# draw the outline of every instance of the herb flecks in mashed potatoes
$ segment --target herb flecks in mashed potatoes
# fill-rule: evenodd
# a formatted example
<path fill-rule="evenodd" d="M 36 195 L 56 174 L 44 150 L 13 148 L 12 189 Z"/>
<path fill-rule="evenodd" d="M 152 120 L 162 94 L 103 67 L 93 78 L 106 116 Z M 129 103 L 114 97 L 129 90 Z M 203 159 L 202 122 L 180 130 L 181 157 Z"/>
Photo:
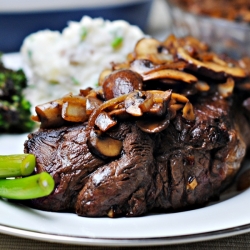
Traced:
<path fill-rule="evenodd" d="M 32 77 L 29 80 L 29 85 L 26 96 L 33 106 L 55 99 L 70 92 L 77 94 L 80 88 L 84 89 L 90 87 L 94 88 L 101 72 L 105 69 L 112 69 L 112 63 L 120 63 L 125 61 L 128 53 L 133 51 L 135 43 L 146 35 L 136 26 L 131 25 L 123 20 L 111 21 L 105 20 L 101 18 L 91 18 L 85 15 L 79 22 L 73 21 L 69 22 L 68 26 L 64 28 L 62 32 L 47 30 L 43 30 L 29 35 L 25 39 L 21 48 L 21 53 L 22 59 L 29 69 Z"/>

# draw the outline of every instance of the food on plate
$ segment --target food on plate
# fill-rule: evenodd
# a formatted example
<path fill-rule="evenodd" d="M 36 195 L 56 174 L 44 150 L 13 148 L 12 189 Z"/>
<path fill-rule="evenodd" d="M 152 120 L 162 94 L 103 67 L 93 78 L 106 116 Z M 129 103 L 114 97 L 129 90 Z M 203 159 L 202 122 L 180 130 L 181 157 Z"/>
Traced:
<path fill-rule="evenodd" d="M 250 23 L 250 2 L 247 0 L 229 0 L 231 1 L 223 0 L 176 0 L 171 2 L 179 6 L 184 9 L 196 14 L 205 15 L 217 18 L 221 18 L 233 21 Z"/>
<path fill-rule="evenodd" d="M 0 155 L 0 178 L 15 177 L 31 175 L 34 170 L 35 166 L 35 156 L 31 154 L 19 154 L 15 155 Z"/>
<path fill-rule="evenodd" d="M 49 195 L 54 189 L 54 181 L 50 174 L 46 172 L 41 172 L 41 173 L 22 178 L 10 179 L 1 179 L 0 182 L 0 197 L 9 199 L 22 200 L 33 199 L 43 197 Z"/>
<path fill-rule="evenodd" d="M 2 63 L 0 57 L 0 133 L 18 133 L 27 132 L 31 131 L 34 127 L 35 123 L 30 119 L 31 113 L 31 104 L 24 95 L 23 91 L 27 86 L 27 81 L 24 72 L 21 70 L 14 71 L 16 70 L 7 69 Z"/>
<path fill-rule="evenodd" d="M 79 215 L 92 217 L 103 216 L 115 217 L 124 216 L 139 216 L 152 211 L 171 212 L 203 206 L 216 197 L 231 183 L 239 170 L 247 148 L 250 144 L 249 136 L 249 112 L 243 103 L 250 94 L 247 88 L 248 76 L 246 62 L 233 60 L 223 55 L 218 55 L 209 50 L 207 45 L 191 37 L 177 38 L 172 35 L 162 42 L 152 38 L 144 38 L 138 41 L 133 51 L 124 62 L 113 64 L 112 69 L 104 69 L 99 78 L 99 87 L 82 89 L 76 94 L 71 93 L 48 103 L 35 106 L 37 115 L 32 118 L 41 123 L 40 130 L 30 133 L 24 145 L 24 152 L 36 155 L 36 173 L 47 171 L 55 179 L 55 190 L 46 197 L 31 200 L 30 205 L 39 209 L 53 211 L 72 211 Z"/>
<path fill-rule="evenodd" d="M 79 88 L 94 87 L 98 84 L 98 77 L 103 68 L 111 68 L 111 64 L 121 62 L 125 60 L 128 53 L 133 50 L 135 43 L 145 35 L 138 27 L 121 20 L 113 21 L 104 20 L 101 18 L 91 18 L 85 15 L 80 22 L 75 22 L 71 21 L 68 26 L 61 33 L 57 31 L 45 30 L 34 33 L 28 36 L 24 41 L 21 50 L 21 55 L 24 61 L 28 65 L 29 83 L 26 96 L 34 106 L 41 103 L 57 98 L 71 91 L 76 92 Z"/>
<path fill-rule="evenodd" d="M 237 181 L 237 190 L 239 190 L 240 191 L 245 190 L 250 187 L 250 169 L 246 169 L 248 170 L 243 171 L 240 175 Z"/>
<path fill-rule="evenodd" d="M 10 199 L 22 200 L 33 199 L 43 197 L 48 195 L 54 190 L 54 186 L 55 182 L 51 175 L 46 172 L 42 172 L 38 174 L 34 174 L 35 164 L 35 156 L 31 154 L 19 154 L 17 155 L 0 155 L 0 197 Z"/>

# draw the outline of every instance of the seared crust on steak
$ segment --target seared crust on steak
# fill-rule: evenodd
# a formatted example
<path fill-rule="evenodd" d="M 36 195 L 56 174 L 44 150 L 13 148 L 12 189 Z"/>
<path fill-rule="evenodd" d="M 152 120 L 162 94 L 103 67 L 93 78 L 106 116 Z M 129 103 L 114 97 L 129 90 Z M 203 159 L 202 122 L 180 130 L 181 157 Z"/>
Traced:
<path fill-rule="evenodd" d="M 75 193 L 81 189 L 85 178 L 89 173 L 91 173 L 104 164 L 103 160 L 96 157 L 90 152 L 87 143 L 87 137 L 88 131 L 85 125 L 70 127 L 63 127 L 59 129 L 43 130 L 30 134 L 29 139 L 25 144 L 25 151 L 36 155 L 37 163 L 36 172 L 40 172 L 45 171 L 51 174 L 54 178 L 56 187 L 52 195 L 41 199 L 33 200 L 34 205 L 46 210 L 57 211 L 72 209 L 74 207 L 75 199 Z"/>
<path fill-rule="evenodd" d="M 30 134 L 28 139 L 25 143 L 25 152 L 35 154 L 37 158 L 37 172 L 46 171 L 52 175 L 56 183 L 56 187 L 53 193 L 46 197 L 33 200 L 32 205 L 36 208 L 53 211 L 60 211 L 71 210 L 82 216 L 139 216 L 156 208 L 163 211 L 169 211 L 189 208 L 194 206 L 202 206 L 219 194 L 232 179 L 239 168 L 246 151 L 246 145 L 232 118 L 233 110 L 229 101 L 216 95 L 211 96 L 200 96 L 193 104 L 196 117 L 196 121 L 188 121 L 179 114 L 171 121 L 168 128 L 159 133 L 151 134 L 141 131 L 133 121 L 121 121 L 107 132 L 109 136 L 122 141 L 123 145 L 121 155 L 117 158 L 103 160 L 89 150 L 87 139 L 89 135 L 88 127 L 84 124 L 50 130 L 43 130 Z"/>

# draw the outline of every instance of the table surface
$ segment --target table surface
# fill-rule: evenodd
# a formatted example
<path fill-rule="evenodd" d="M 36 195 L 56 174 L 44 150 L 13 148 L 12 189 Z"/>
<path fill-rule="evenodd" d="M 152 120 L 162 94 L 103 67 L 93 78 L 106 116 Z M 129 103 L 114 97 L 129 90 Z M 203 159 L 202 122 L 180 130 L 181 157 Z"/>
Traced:
<path fill-rule="evenodd" d="M 152 250 L 169 249 L 186 250 L 193 249 L 191 250 L 210 249 L 218 250 L 241 249 L 250 249 L 250 233 L 246 233 L 235 236 L 213 240 L 183 244 L 172 245 L 158 246 L 139 247 L 134 247 L 134 249 Z M 22 238 L 3 234 L 0 234 L 0 249 L 35 250 L 63 250 L 79 250 L 77 249 L 86 250 L 92 249 L 90 250 L 107 249 L 114 250 L 129 249 L 126 247 L 108 247 L 104 246 L 102 247 L 73 245 L 61 244 L 50 242 L 46 242 Z M 169 18 L 165 14 L 166 6 L 164 0 L 156 0 L 154 3 L 149 23 L 148 33 L 155 37 L 159 38 L 163 38 L 169 34 Z M 133 247 L 128 248 L 133 250 Z"/>
<path fill-rule="evenodd" d="M 226 250 L 235 249 L 233 250 L 242 249 L 250 249 L 250 233 L 246 233 L 248 234 L 244 234 L 226 238 L 224 238 L 217 240 L 213 240 L 194 243 L 183 244 L 175 245 L 159 246 L 137 247 L 129 247 L 131 248 L 123 247 L 103 247 L 71 245 L 66 245 L 55 243 L 38 241 L 27 239 L 1 234 L 0 235 L 0 249 L 17 250 L 69 250 L 97 250 L 101 249 L 110 250 L 134 249 L 149 250 L 161 250 L 165 249 L 187 250 L 191 249 L 194 250 L 204 250 L 208 249 L 219 250 Z"/>

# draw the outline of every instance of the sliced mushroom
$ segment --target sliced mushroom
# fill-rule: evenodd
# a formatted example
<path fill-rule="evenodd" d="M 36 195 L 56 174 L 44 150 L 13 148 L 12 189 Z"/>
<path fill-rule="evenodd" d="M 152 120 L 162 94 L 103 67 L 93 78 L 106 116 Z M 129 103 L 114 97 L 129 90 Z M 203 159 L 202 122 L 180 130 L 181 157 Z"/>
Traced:
<path fill-rule="evenodd" d="M 173 34 L 171 34 L 161 43 L 168 48 L 170 47 L 174 47 L 172 46 L 175 45 L 178 41 L 175 35 Z"/>
<path fill-rule="evenodd" d="M 182 43 L 182 45 L 184 48 L 186 44 L 187 45 L 194 47 L 196 50 L 203 51 L 208 51 L 209 48 L 207 44 L 192 36 L 188 36 L 186 37 L 180 38 L 180 43 Z"/>
<path fill-rule="evenodd" d="M 95 125 L 103 132 L 107 131 L 109 129 L 117 124 L 117 121 L 113 120 L 108 113 L 107 113 L 103 111 L 97 116 L 97 117 L 95 121 Z"/>
<path fill-rule="evenodd" d="M 146 91 L 148 92 L 152 94 L 153 94 L 153 99 L 154 103 L 160 103 L 164 102 L 168 101 L 167 102 L 171 100 L 172 92 L 171 90 L 164 91 L 158 90 L 148 90 L 150 91 Z"/>
<path fill-rule="evenodd" d="M 135 90 L 141 90 L 142 86 L 142 77 L 137 73 L 133 71 L 128 69 L 123 69 L 125 70 L 119 70 L 112 73 L 104 80 L 103 84 L 103 88 L 105 99 L 107 100 L 132 92 Z"/>
<path fill-rule="evenodd" d="M 161 102 L 163 103 L 154 103 L 153 105 L 147 113 L 149 115 L 157 116 L 161 117 L 165 114 L 167 110 L 167 106 L 166 102 Z"/>
<path fill-rule="evenodd" d="M 153 104 L 152 106 L 147 113 L 147 114 L 157 116 L 162 116 L 166 113 L 168 105 L 171 100 L 172 91 L 168 90 L 169 91 L 152 90 L 150 91 L 146 91 L 153 95 Z"/>
<path fill-rule="evenodd" d="M 198 56 L 199 58 L 202 62 L 213 61 L 214 57 L 214 54 L 210 52 L 206 52 L 208 51 L 200 53 L 199 54 Z M 225 67 L 226 62 L 224 65 Z"/>
<path fill-rule="evenodd" d="M 182 104 L 172 104 L 170 107 L 171 109 L 177 111 L 183 108 L 185 106 Z"/>
<path fill-rule="evenodd" d="M 171 93 L 170 91 L 146 91 L 142 92 L 138 91 L 134 91 L 128 95 L 124 102 L 125 106 L 126 112 L 134 116 L 141 116 L 144 114 L 142 113 L 162 115 L 166 111 L 166 107 L 167 101 L 171 100 L 170 99 Z"/>
<path fill-rule="evenodd" d="M 158 53 L 154 54 L 148 54 L 140 55 L 136 58 L 139 59 L 147 59 L 151 61 L 155 64 L 162 64 L 168 62 L 173 62 L 174 59 L 172 54 Z"/>
<path fill-rule="evenodd" d="M 158 49 L 157 48 L 162 44 L 157 39 L 151 38 L 142 38 L 142 39 L 138 41 L 135 47 L 134 52 L 136 55 L 137 58 L 139 55 L 143 55 L 148 54 L 148 55 L 152 54 L 156 54 L 158 53 Z"/>
<path fill-rule="evenodd" d="M 207 68 L 219 73 L 222 72 L 224 72 L 225 76 L 229 76 L 237 78 L 244 78 L 246 77 L 246 73 L 245 72 L 242 68 L 236 67 L 222 66 L 212 62 L 207 62 L 206 64 Z"/>
<path fill-rule="evenodd" d="M 145 92 L 145 99 L 139 106 L 139 107 L 143 113 L 148 112 L 153 105 L 154 103 L 153 94 L 149 92 Z"/>
<path fill-rule="evenodd" d="M 227 83 L 219 84 L 218 86 L 218 90 L 221 95 L 225 98 L 231 96 L 233 92 L 235 84 L 233 78 L 229 77 L 226 82 Z"/>
<path fill-rule="evenodd" d="M 197 82 L 197 78 L 193 75 L 188 73 L 172 69 L 162 69 L 162 70 L 150 72 L 143 75 L 143 80 L 145 81 L 159 79 L 172 79 L 178 81 L 182 81 L 188 83 L 193 83 Z"/>
<path fill-rule="evenodd" d="M 206 92 L 210 90 L 210 86 L 205 82 L 203 81 L 199 81 L 195 84 L 195 88 L 199 91 L 202 92 Z"/>
<path fill-rule="evenodd" d="M 136 59 L 138 60 L 133 60 L 130 64 L 130 69 L 140 74 L 143 74 L 149 71 L 150 71 L 156 67 L 150 60 L 144 59 Z"/>
<path fill-rule="evenodd" d="M 133 55 L 135 57 L 130 59 L 147 59 L 154 63 L 159 64 L 164 63 L 167 61 L 173 61 L 173 55 L 169 53 L 169 51 L 163 46 L 162 46 L 161 42 L 153 38 L 144 38 L 140 40 L 139 40 L 135 47 Z"/>
<path fill-rule="evenodd" d="M 168 116 L 165 117 L 160 119 L 143 119 L 136 121 L 137 126 L 143 131 L 149 133 L 155 133 L 160 132 L 167 128 L 170 123 L 170 120 Z"/>
<path fill-rule="evenodd" d="M 134 116 L 142 116 L 143 114 L 142 110 L 141 110 L 140 106 L 144 101 L 142 92 L 138 91 L 137 91 L 130 93 L 125 100 L 125 106 L 126 112 Z"/>
<path fill-rule="evenodd" d="M 40 127 L 43 128 L 52 128 L 62 126 L 65 122 L 61 115 L 62 110 L 62 106 L 63 102 L 62 99 L 58 99 L 47 103 L 36 106 L 35 109 L 38 119 L 41 123 Z"/>
<path fill-rule="evenodd" d="M 193 37 L 189 36 L 184 37 L 182 38 L 178 38 L 173 35 L 170 35 L 162 44 L 168 49 L 171 54 L 176 55 L 176 52 L 179 47 L 185 48 L 190 54 L 191 55 L 197 54 L 197 52 L 204 52 L 208 51 L 208 46 L 204 43 Z"/>
<path fill-rule="evenodd" d="M 183 103 L 185 103 L 189 102 L 189 99 L 183 95 L 176 93 L 172 93 L 171 98 L 175 100 L 176 101 Z"/>
<path fill-rule="evenodd" d="M 184 48 L 178 48 L 177 50 L 177 54 L 178 58 L 182 59 L 187 62 L 188 62 L 187 67 L 192 70 L 199 71 L 201 71 L 210 78 L 212 76 L 217 79 L 222 79 L 228 76 L 231 76 L 237 78 L 242 78 L 246 77 L 246 73 L 245 72 L 242 68 L 236 67 L 223 66 L 223 65 L 215 63 L 216 62 L 202 62 L 192 57 L 186 52 Z M 213 74 L 210 73 L 212 72 Z"/>
<path fill-rule="evenodd" d="M 225 61 L 218 56 L 218 55 L 213 52 L 207 52 L 209 51 L 203 52 L 203 51 L 198 54 L 198 59 L 199 57 L 200 61 L 205 62 L 213 62 L 219 65 L 223 66 L 228 67 L 229 63 L 230 62 Z"/>
<path fill-rule="evenodd" d="M 107 114 L 111 117 L 114 117 L 112 116 L 117 117 L 120 119 L 127 119 L 131 116 L 125 111 L 127 110 L 123 107 L 124 108 L 119 108 L 112 110 Z"/>
<path fill-rule="evenodd" d="M 237 62 L 239 62 L 239 66 L 243 68 L 248 76 L 250 76 L 250 57 L 248 56 L 242 58 Z"/>
<path fill-rule="evenodd" d="M 218 57 L 215 53 L 211 53 L 213 54 L 212 61 L 215 62 L 215 63 L 220 65 L 223 66 L 227 67 L 228 66 L 226 62 Z"/>
<path fill-rule="evenodd" d="M 193 121 L 195 120 L 195 116 L 194 112 L 193 105 L 188 101 L 185 105 L 183 109 L 183 115 L 182 115 L 186 120 Z"/>
<path fill-rule="evenodd" d="M 116 157 L 120 155 L 122 148 L 123 144 L 122 141 L 117 140 L 112 138 L 108 136 L 104 133 L 99 132 L 101 131 L 96 131 L 92 130 L 90 133 L 88 141 L 88 145 L 90 149 L 91 150 L 96 154 L 102 158 L 106 159 L 108 157 Z"/>
<path fill-rule="evenodd" d="M 89 126 L 92 127 L 95 125 L 95 121 L 97 117 L 100 113 L 102 111 L 123 102 L 127 98 L 128 94 L 127 94 L 125 95 L 124 95 L 114 98 L 111 99 L 102 103 L 98 108 L 94 109 L 89 118 L 88 123 Z"/>
<path fill-rule="evenodd" d="M 183 61 L 178 61 L 174 62 L 165 62 L 164 64 L 156 65 L 151 69 L 145 72 L 144 74 L 147 74 L 152 73 L 152 72 L 161 70 L 166 69 L 183 70 L 184 70 L 187 63 Z"/>

